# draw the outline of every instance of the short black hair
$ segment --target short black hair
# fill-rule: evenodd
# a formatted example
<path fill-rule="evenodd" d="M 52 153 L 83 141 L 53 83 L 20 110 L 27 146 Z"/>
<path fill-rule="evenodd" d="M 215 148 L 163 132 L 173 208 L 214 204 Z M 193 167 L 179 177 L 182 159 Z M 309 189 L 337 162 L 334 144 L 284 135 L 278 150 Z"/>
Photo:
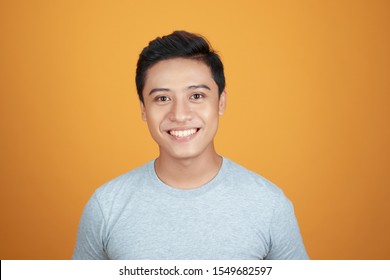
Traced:
<path fill-rule="evenodd" d="M 212 48 L 207 39 L 200 35 L 183 31 L 175 31 L 172 33 L 162 37 L 158 37 L 152 41 L 150 41 L 148 46 L 143 49 L 138 59 L 136 73 L 136 85 L 140 102 L 144 102 L 142 94 L 144 87 L 146 78 L 147 70 L 160 61 L 175 58 L 185 58 L 199 60 L 203 62 L 210 67 L 213 78 L 217 85 L 219 94 L 220 96 L 225 88 L 225 80 L 223 64 L 219 56 Z"/>

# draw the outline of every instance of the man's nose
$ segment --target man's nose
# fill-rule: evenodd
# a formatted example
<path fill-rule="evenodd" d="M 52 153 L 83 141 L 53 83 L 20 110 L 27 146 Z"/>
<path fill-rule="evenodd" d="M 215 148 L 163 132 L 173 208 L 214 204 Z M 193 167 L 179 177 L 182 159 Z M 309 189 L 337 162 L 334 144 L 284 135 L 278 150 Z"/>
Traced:
<path fill-rule="evenodd" d="M 188 104 L 188 102 L 180 100 L 175 100 L 172 105 L 170 115 L 170 120 L 175 122 L 182 123 L 187 122 L 185 121 L 191 120 L 191 113 L 192 115 L 190 104 Z"/>

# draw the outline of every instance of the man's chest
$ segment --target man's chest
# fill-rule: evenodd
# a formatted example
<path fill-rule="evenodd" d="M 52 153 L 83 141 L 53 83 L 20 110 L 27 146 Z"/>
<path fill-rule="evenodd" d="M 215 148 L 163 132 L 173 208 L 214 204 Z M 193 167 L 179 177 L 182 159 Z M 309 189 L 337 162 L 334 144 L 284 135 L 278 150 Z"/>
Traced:
<path fill-rule="evenodd" d="M 269 244 L 268 229 L 259 227 L 255 220 L 235 209 L 230 210 L 206 211 L 189 207 L 183 210 L 172 208 L 164 209 L 151 207 L 146 211 L 133 210 L 128 213 L 124 213 L 108 231 L 107 239 L 105 243 L 105 249 L 110 259 L 262 259 L 267 255 Z"/>

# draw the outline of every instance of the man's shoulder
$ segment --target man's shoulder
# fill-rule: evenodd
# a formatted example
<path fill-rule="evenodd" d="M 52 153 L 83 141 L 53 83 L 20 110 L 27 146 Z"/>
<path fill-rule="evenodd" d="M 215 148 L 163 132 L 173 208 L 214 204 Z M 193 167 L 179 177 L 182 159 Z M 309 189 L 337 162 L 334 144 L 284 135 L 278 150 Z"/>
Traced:
<path fill-rule="evenodd" d="M 130 193 L 138 189 L 149 176 L 148 175 L 150 166 L 153 165 L 153 161 L 150 162 L 129 171 L 112 179 L 101 186 L 97 188 L 94 195 L 99 199 L 104 197 L 106 199 L 122 196 L 126 193 Z"/>
<path fill-rule="evenodd" d="M 240 188 L 246 190 L 254 195 L 258 194 L 262 196 L 267 195 L 274 197 L 285 197 L 284 193 L 281 188 L 280 188 L 272 182 L 264 177 L 258 173 L 251 170 L 229 159 L 225 159 L 227 163 L 228 167 L 228 172 L 229 174 L 226 179 L 236 186 L 240 185 Z"/>

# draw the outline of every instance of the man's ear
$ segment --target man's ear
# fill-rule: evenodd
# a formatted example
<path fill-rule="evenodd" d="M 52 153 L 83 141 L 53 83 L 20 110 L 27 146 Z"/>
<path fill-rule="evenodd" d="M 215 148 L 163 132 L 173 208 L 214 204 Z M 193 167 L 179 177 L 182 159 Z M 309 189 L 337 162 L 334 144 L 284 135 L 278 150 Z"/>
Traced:
<path fill-rule="evenodd" d="M 219 97 L 219 115 L 223 115 L 226 109 L 227 97 L 227 92 L 224 90 Z"/>
<path fill-rule="evenodd" d="M 147 120 L 146 116 L 146 112 L 144 103 L 141 101 L 140 100 L 141 113 L 141 117 L 143 121 L 146 121 Z"/>

